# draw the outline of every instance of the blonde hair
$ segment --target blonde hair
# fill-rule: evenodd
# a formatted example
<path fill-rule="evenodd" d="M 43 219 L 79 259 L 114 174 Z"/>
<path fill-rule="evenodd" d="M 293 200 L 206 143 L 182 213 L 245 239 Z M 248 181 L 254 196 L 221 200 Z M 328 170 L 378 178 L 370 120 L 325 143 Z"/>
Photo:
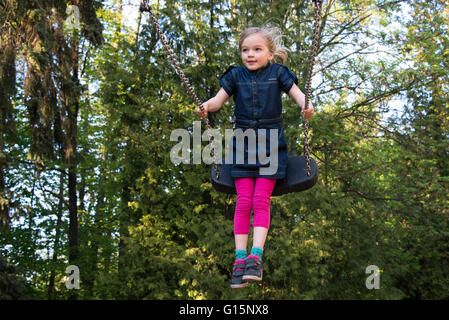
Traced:
<path fill-rule="evenodd" d="M 242 43 L 245 39 L 251 35 L 256 34 L 261 34 L 265 38 L 267 42 L 267 46 L 270 52 L 276 57 L 284 64 L 287 59 L 288 55 L 287 53 L 288 49 L 282 45 L 282 38 L 283 36 L 280 29 L 277 27 L 250 27 L 245 29 L 241 35 L 239 41 L 239 52 L 241 52 Z M 274 58 L 270 63 L 275 63 Z"/>

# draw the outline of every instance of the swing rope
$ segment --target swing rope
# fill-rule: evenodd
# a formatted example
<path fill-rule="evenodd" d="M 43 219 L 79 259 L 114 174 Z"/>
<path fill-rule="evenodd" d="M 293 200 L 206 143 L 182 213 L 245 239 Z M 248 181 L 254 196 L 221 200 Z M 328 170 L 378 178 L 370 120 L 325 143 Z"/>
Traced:
<path fill-rule="evenodd" d="M 318 45 L 320 34 L 320 27 L 321 5 L 321 0 L 312 0 L 314 7 L 315 18 L 314 23 L 314 27 L 313 40 L 311 49 L 309 66 L 306 83 L 305 92 L 305 109 L 308 109 L 311 92 L 311 81 Z M 309 136 L 309 124 L 308 119 L 304 119 L 304 134 L 305 138 L 304 143 L 304 152 L 306 157 L 307 175 L 310 176 L 311 174 L 310 159 L 310 148 L 308 134 Z"/>
<path fill-rule="evenodd" d="M 149 12 L 151 21 L 158 34 L 161 41 L 170 59 L 172 65 L 175 69 L 179 76 L 188 93 L 193 99 L 202 112 L 204 110 L 202 103 L 193 90 L 188 80 L 180 67 L 172 49 L 161 29 L 156 17 L 148 0 L 142 0 L 140 11 L 145 11 Z M 313 0 L 315 17 L 314 24 L 314 30 L 313 39 L 310 57 L 309 68 L 306 81 L 305 94 L 305 109 L 308 109 L 311 91 L 311 80 L 320 33 L 321 0 Z M 305 139 L 304 146 L 304 150 L 306 158 L 307 171 L 307 175 L 311 176 L 310 155 L 310 148 L 308 136 L 309 134 L 309 123 L 307 119 L 304 119 L 304 133 Z M 219 180 L 219 173 L 215 150 L 215 145 L 213 142 L 210 123 L 208 117 L 204 118 L 209 136 L 209 142 L 212 147 L 212 153 L 215 169 L 216 180 Z"/>
<path fill-rule="evenodd" d="M 164 47 L 171 61 L 172 66 L 174 67 L 187 91 L 190 96 L 192 97 L 196 104 L 202 112 L 204 109 L 202 103 L 193 90 L 188 80 L 183 71 L 180 67 L 172 49 L 162 31 L 155 15 L 150 4 L 149 5 L 148 0 L 143 0 L 140 7 L 140 11 L 147 11 L 149 12 L 152 23 L 155 28 Z M 206 128 L 208 133 L 209 142 L 211 146 L 213 160 L 215 168 L 216 178 L 219 179 L 219 173 L 215 149 L 215 145 L 213 142 L 210 123 L 207 116 L 204 120 L 206 124 Z"/>

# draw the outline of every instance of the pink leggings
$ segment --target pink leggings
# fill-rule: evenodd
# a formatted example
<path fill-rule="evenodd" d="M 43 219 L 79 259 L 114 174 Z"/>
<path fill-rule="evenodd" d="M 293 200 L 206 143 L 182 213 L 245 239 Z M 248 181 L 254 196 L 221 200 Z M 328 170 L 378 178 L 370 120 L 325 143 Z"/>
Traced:
<path fill-rule="evenodd" d="M 254 216 L 253 227 L 264 227 L 268 229 L 270 224 L 270 200 L 273 189 L 277 179 L 259 178 L 235 178 L 235 184 L 237 193 L 237 197 L 234 221 L 234 234 L 249 234 L 251 213 L 252 209 L 254 209 Z"/>

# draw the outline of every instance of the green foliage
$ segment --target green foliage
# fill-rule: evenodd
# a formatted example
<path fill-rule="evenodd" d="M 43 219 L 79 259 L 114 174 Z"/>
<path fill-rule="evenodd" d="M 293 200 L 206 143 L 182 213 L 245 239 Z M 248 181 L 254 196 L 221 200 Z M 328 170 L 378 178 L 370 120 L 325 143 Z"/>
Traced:
<path fill-rule="evenodd" d="M 25 291 L 25 287 L 22 279 L 18 279 L 16 275 L 17 271 L 16 271 L 14 266 L 10 264 L 0 255 L 0 300 L 21 300 L 25 298 L 24 291 Z"/>

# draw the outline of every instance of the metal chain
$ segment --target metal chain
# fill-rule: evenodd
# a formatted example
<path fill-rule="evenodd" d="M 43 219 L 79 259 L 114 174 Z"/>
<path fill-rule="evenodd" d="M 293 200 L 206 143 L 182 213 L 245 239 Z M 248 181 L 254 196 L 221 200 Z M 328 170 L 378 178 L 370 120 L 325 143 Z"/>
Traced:
<path fill-rule="evenodd" d="M 150 18 L 162 42 L 165 49 L 168 54 L 172 64 L 182 81 L 188 93 L 193 99 L 202 112 L 204 109 L 201 102 L 191 87 L 189 82 L 181 68 L 180 68 L 173 51 L 165 37 L 156 18 L 151 6 L 148 2 L 148 0 L 143 0 L 140 8 L 142 12 L 147 10 L 150 14 Z M 321 0 L 311 0 L 314 4 L 315 19 L 314 24 L 314 31 L 308 74 L 306 82 L 305 95 L 305 109 L 307 109 L 309 104 L 311 89 L 311 79 L 318 45 L 320 20 L 321 4 Z M 307 119 L 304 119 L 304 134 L 305 136 L 304 149 L 306 157 L 307 173 L 309 177 L 311 175 L 310 158 L 310 148 L 308 136 L 309 132 L 309 124 Z M 208 117 L 204 118 L 209 137 L 209 142 L 212 147 L 212 153 L 214 162 L 216 178 L 219 179 L 219 173 L 215 151 L 215 147 L 210 130 L 211 129 Z"/>
<path fill-rule="evenodd" d="M 192 97 L 196 104 L 200 109 L 202 111 L 204 111 L 204 106 L 203 108 L 202 103 L 193 90 L 188 80 L 179 65 L 173 51 L 161 29 L 159 24 L 150 4 L 149 5 L 148 0 L 143 0 L 140 7 L 140 11 L 148 11 L 150 15 L 150 18 L 169 57 L 172 65 L 175 69 L 181 79 L 183 84 L 187 90 L 188 94 Z M 211 146 L 215 172 L 216 179 L 219 179 L 219 173 L 216 155 L 215 150 L 215 144 L 212 138 L 211 132 L 211 128 L 210 123 L 208 117 L 204 118 L 206 125 L 207 133 L 208 131 L 209 142 Z"/>
<path fill-rule="evenodd" d="M 319 31 L 320 24 L 321 2 L 320 0 L 313 0 L 315 17 L 314 24 L 314 29 L 312 47 L 311 49 L 309 66 L 305 90 L 305 109 L 308 109 L 311 91 L 311 81 L 313 69 L 314 66 L 320 32 Z M 304 134 L 305 138 L 304 145 L 304 150 L 306 158 L 307 173 L 309 177 L 311 175 L 310 158 L 310 148 L 308 134 L 309 136 L 309 124 L 308 119 L 304 119 Z"/>

